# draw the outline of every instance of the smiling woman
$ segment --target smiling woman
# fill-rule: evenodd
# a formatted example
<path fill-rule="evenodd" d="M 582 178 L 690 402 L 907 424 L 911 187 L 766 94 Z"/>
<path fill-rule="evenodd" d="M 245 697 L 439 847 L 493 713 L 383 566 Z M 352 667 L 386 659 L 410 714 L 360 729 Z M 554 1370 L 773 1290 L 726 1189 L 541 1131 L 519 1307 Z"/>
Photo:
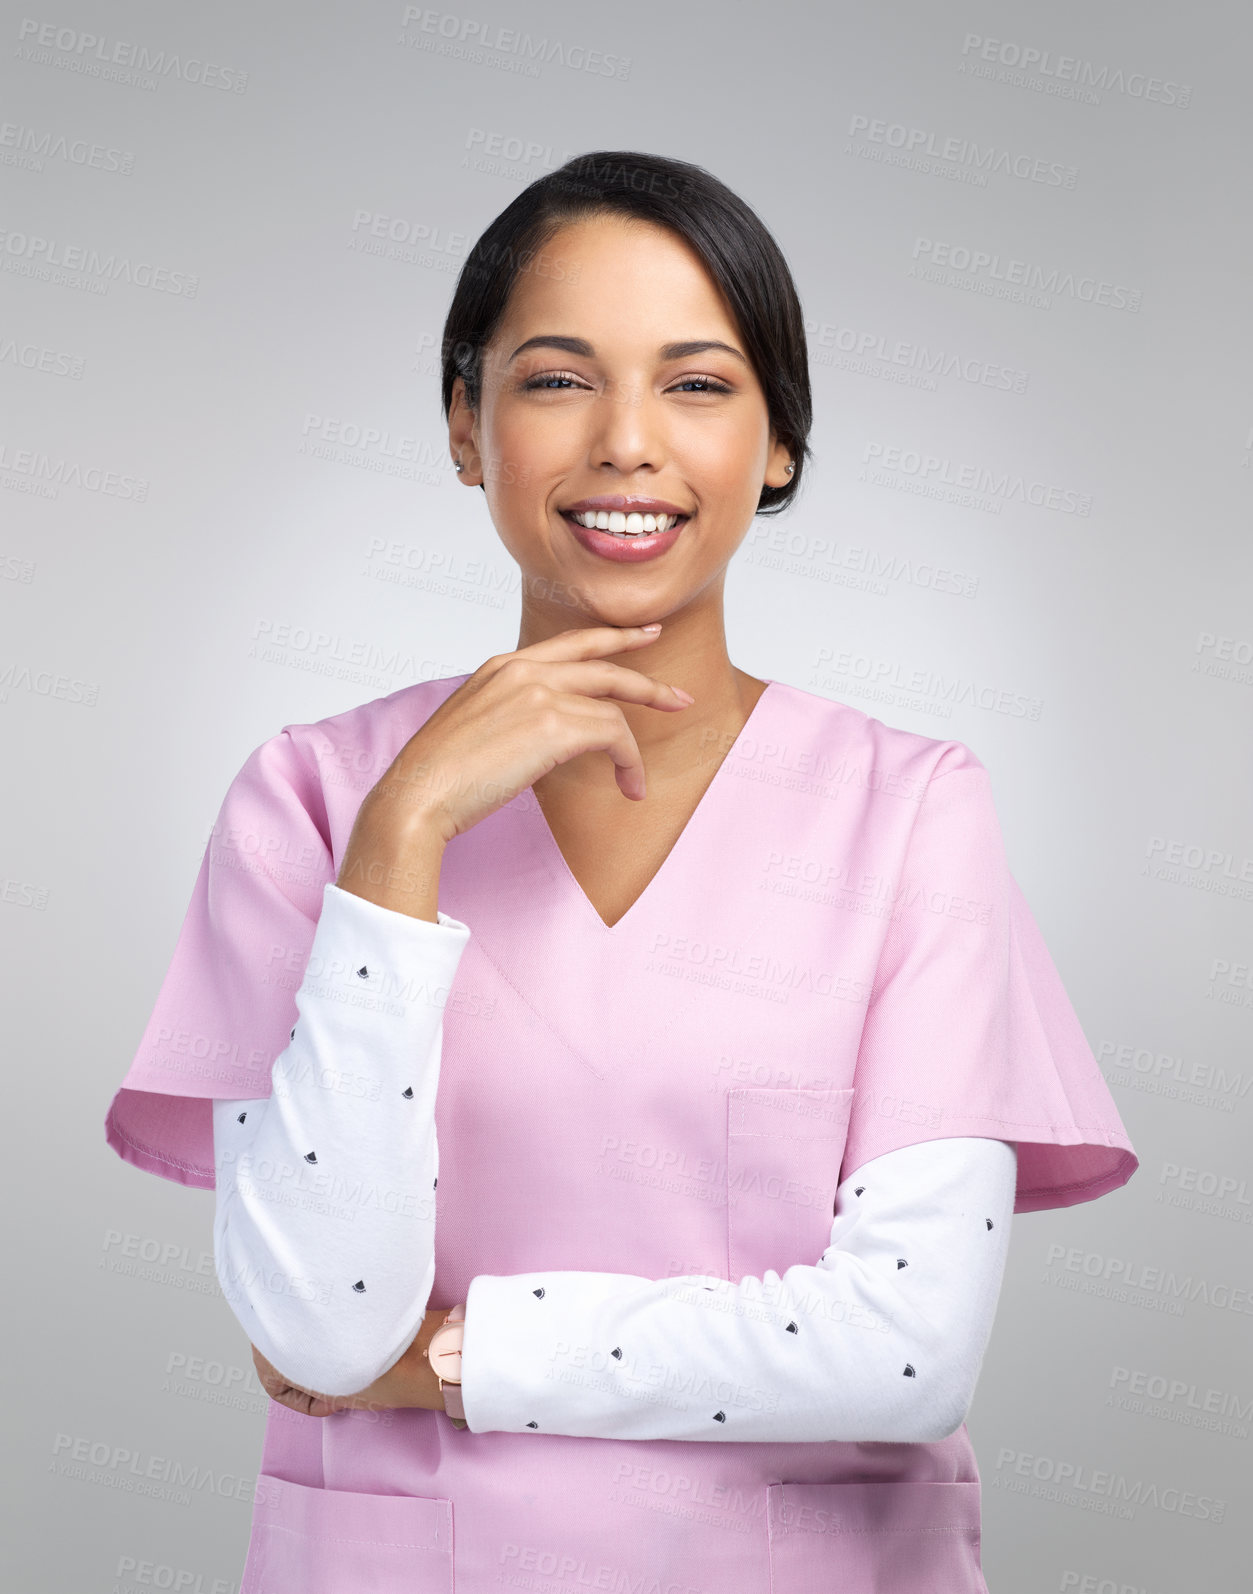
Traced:
<path fill-rule="evenodd" d="M 502 1579 L 727 1594 L 982 1594 L 979 1475 L 965 1423 L 994 1316 L 1014 1213 L 1089 1201 L 1127 1182 L 1138 1161 L 1004 852 L 987 769 L 965 743 L 918 735 L 730 662 L 722 612 L 726 571 L 755 519 L 793 504 L 808 451 L 811 405 L 800 303 L 784 258 L 754 211 L 705 170 L 658 155 L 606 151 L 581 157 L 529 187 L 489 226 L 465 262 L 444 329 L 443 405 L 458 479 L 483 490 L 493 526 L 522 572 L 518 642 L 466 674 L 420 683 L 311 724 L 288 724 L 253 752 L 228 789 L 156 1009 L 106 1124 L 111 1145 L 135 1166 L 215 1191 L 217 1274 L 272 1396 L 242 1594 L 497 1590 Z M 296 993 L 270 970 L 304 971 Z"/>
<path fill-rule="evenodd" d="M 445 374 L 450 435 L 463 481 L 484 487 L 495 524 L 535 593 L 549 589 L 552 599 L 535 607 L 541 629 L 583 618 L 588 608 L 619 625 L 673 611 L 676 598 L 710 619 L 721 600 L 722 576 L 755 514 L 783 509 L 795 492 L 811 414 L 799 306 L 785 270 L 760 270 L 765 250 L 753 249 L 750 231 L 725 226 L 724 206 L 710 206 L 704 228 L 694 193 L 642 213 L 576 205 L 554 179 L 549 200 L 529 189 L 496 225 L 513 229 L 500 249 L 484 239 L 488 260 L 545 258 L 561 270 L 520 270 L 507 285 L 494 268 L 480 274 L 471 255 L 448 318 Z M 778 349 L 800 356 L 797 369 L 780 380 Z M 687 234 L 671 230 L 673 213 L 687 216 Z"/>
<path fill-rule="evenodd" d="M 580 386 L 636 408 L 650 383 L 665 379 L 703 404 L 752 392 L 757 422 L 766 421 L 792 470 L 777 481 L 760 481 L 754 513 L 774 514 L 792 502 L 803 475 L 813 411 L 803 313 L 786 259 L 754 210 L 710 173 L 692 164 L 634 152 L 599 152 L 581 156 L 527 187 L 486 229 L 467 258 L 444 327 L 442 399 L 446 416 L 463 406 L 478 414 L 496 381 L 534 381 L 558 397 Z M 553 351 L 573 355 L 600 379 L 543 370 Z M 626 345 L 636 312 L 640 335 L 651 325 L 662 328 L 658 342 Z M 682 373 L 673 367 L 709 354 L 715 368 Z M 515 363 L 535 352 L 550 355 L 519 372 Z M 675 336 L 687 313 L 698 319 Z M 518 338 L 505 329 L 529 323 Z M 591 238 L 598 238 L 595 260 L 589 252 Z M 463 440 L 454 420 L 453 442 Z M 568 377 L 569 388 L 551 385 Z"/>

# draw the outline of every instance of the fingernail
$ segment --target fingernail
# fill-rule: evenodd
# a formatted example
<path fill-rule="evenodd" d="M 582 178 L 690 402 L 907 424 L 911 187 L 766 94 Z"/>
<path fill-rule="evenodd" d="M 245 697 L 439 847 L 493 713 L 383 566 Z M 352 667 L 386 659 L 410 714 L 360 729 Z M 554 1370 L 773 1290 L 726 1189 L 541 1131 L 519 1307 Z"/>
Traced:
<path fill-rule="evenodd" d="M 689 704 L 694 703 L 695 699 L 683 689 L 671 684 L 671 689 L 674 694 Z"/>
<path fill-rule="evenodd" d="M 660 623 L 650 623 L 639 627 L 642 631 L 654 632 L 659 631 L 662 627 Z"/>

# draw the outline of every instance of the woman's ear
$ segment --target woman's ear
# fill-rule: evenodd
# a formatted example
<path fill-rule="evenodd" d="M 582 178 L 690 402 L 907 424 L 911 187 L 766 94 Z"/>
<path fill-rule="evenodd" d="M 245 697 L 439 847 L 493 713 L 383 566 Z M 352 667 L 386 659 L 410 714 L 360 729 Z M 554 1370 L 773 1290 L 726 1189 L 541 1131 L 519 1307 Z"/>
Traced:
<path fill-rule="evenodd" d="M 477 422 L 476 412 L 468 405 L 464 380 L 459 375 L 454 382 L 449 412 L 449 445 L 458 478 L 465 485 L 483 486 L 481 462 L 474 438 Z"/>
<path fill-rule="evenodd" d="M 777 489 L 787 487 L 794 478 L 797 461 L 793 457 L 793 447 L 789 442 L 778 439 L 772 429 L 771 436 L 771 447 L 769 452 L 763 486 Z"/>

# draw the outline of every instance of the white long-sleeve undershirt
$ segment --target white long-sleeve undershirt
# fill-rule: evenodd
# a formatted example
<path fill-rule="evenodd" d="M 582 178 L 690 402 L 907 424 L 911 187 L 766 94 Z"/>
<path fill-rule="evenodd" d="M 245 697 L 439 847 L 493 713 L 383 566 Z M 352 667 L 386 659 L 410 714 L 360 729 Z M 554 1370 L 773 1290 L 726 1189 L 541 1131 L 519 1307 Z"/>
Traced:
<path fill-rule="evenodd" d="M 356 1394 L 396 1362 L 420 1329 L 434 1279 L 435 1188 L 438 1172 L 435 1114 L 445 1004 L 470 930 L 441 911 L 437 924 L 386 909 L 328 882 L 296 1004 L 298 1015 L 288 1045 L 272 1064 L 270 1098 L 213 1101 L 216 1190 L 214 1244 L 218 1283 L 253 1344 L 293 1383 L 327 1394 Z"/>
<path fill-rule="evenodd" d="M 829 1246 L 815 1262 L 732 1282 L 709 1274 L 654 1280 L 631 1274 L 574 1271 L 475 1276 L 467 1292 L 461 1392 L 469 1429 L 645 1439 L 935 1441 L 958 1429 L 968 1411 L 992 1327 L 1007 1251 L 1016 1180 L 1014 1143 L 979 1137 L 949 1137 L 909 1145 L 862 1164 L 838 1186 Z M 389 1369 L 418 1334 L 432 1288 L 438 1151 L 434 1120 L 444 1008 L 470 929 L 440 911 L 437 924 L 387 910 L 328 883 L 297 1005 L 291 1043 L 273 1064 L 271 1097 L 213 1102 L 217 1197 L 213 1240 L 219 1283 L 251 1341 L 293 1383 L 329 1395 L 356 1394 Z"/>

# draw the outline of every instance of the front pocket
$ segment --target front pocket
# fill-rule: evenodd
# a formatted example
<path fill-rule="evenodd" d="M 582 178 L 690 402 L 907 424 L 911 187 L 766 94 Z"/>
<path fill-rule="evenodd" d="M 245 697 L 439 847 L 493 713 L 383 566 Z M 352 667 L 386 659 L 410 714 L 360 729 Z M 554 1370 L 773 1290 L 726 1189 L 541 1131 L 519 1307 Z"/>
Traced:
<path fill-rule="evenodd" d="M 239 1594 L 415 1594 L 453 1594 L 452 1501 L 440 1498 L 374 1494 L 311 1487 L 262 1473 L 257 1478 L 250 1543 Z"/>
<path fill-rule="evenodd" d="M 781 1484 L 766 1486 L 772 1594 L 906 1594 L 988 1594 L 980 1560 L 980 1481 L 942 1482 L 878 1480 L 833 1484 Z"/>
<path fill-rule="evenodd" d="M 816 1264 L 830 1243 L 835 1197 L 855 1090 L 826 1087 L 785 1088 L 744 1086 L 729 1088 L 727 1128 L 727 1208 L 728 1276 L 734 1282 L 746 1275 L 761 1276 L 769 1268 L 780 1274 L 793 1264 Z"/>

